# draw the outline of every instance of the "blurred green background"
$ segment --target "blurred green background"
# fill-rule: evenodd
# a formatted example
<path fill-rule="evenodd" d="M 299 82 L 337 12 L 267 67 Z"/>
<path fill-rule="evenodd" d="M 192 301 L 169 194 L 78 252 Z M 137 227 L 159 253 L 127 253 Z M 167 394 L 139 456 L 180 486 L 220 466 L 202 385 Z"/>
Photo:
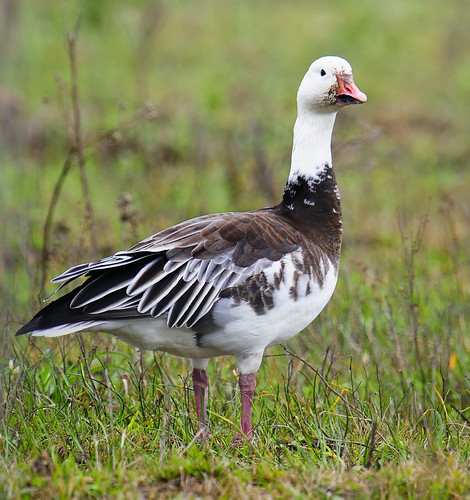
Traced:
<path fill-rule="evenodd" d="M 278 201 L 288 171 L 297 86 L 311 61 L 325 54 L 341 55 L 352 63 L 359 87 L 369 95 L 368 105 L 340 114 L 334 140 L 334 156 L 344 200 L 346 228 L 345 252 L 354 245 L 378 245 L 376 256 L 397 240 L 399 214 L 412 229 L 423 215 L 457 202 L 456 231 L 468 230 L 468 213 L 464 204 L 469 188 L 468 105 L 470 101 L 469 16 L 466 1 L 397 2 L 384 4 L 371 0 L 353 4 L 349 2 L 230 2 L 218 1 L 184 2 L 87 1 L 75 2 L 16 2 L 3 0 L 1 27 L 0 88 L 1 205 L 3 242 L 0 274 L 2 301 L 15 311 L 15 321 L 23 320 L 17 309 L 32 292 L 24 282 L 25 275 L 35 279 L 35 254 L 41 245 L 42 227 L 52 191 L 68 151 L 71 119 L 69 63 L 64 39 L 80 21 L 77 51 L 79 96 L 84 137 L 114 127 L 146 103 L 155 105 L 156 119 L 142 121 L 85 150 L 91 198 L 99 228 L 99 256 L 131 243 L 123 233 L 116 202 L 124 192 L 131 194 L 135 216 L 132 236 L 141 237 L 175 221 L 204 212 L 248 209 Z M 77 231 L 83 230 L 83 197 L 76 168 L 67 179 L 54 220 L 58 262 L 51 272 L 90 256 L 83 241 L 76 245 Z M 438 238 L 448 236 L 442 222 L 432 221 L 429 229 Z"/>
<path fill-rule="evenodd" d="M 0 280 L 3 374 L 8 374 L 8 360 L 26 346 L 27 339 L 12 340 L 14 332 L 39 308 L 38 291 L 46 284 L 42 297 L 55 289 L 42 281 L 41 262 L 44 223 L 52 195 L 70 149 L 73 135 L 70 68 L 66 39 L 79 21 L 77 44 L 78 93 L 84 141 L 85 171 L 92 210 L 92 231 L 78 165 L 74 164 L 66 178 L 53 217 L 46 274 L 49 279 L 73 264 L 113 253 L 166 226 L 203 213 L 257 208 L 279 202 L 289 167 L 297 88 L 311 61 L 323 55 L 340 55 L 352 64 L 357 85 L 369 96 L 367 104 L 340 112 L 334 134 L 333 156 L 343 201 L 345 229 L 340 281 L 332 302 L 317 322 L 289 345 L 319 367 L 332 347 L 340 366 L 331 373 L 347 386 L 349 360 L 357 368 L 365 392 L 375 390 L 367 372 L 375 370 L 385 396 L 396 402 L 410 395 L 396 390 L 401 380 L 407 387 L 422 384 L 412 408 L 443 407 L 432 387 L 444 372 L 449 400 L 461 410 L 469 407 L 468 368 L 470 361 L 469 315 L 470 269 L 470 119 L 470 11 L 467 0 L 334 1 L 144 1 L 28 1 L 0 0 L 0 211 L 1 215 Z M 275 383 L 262 369 L 260 379 L 267 389 Z M 276 370 L 278 359 L 264 362 Z"/>

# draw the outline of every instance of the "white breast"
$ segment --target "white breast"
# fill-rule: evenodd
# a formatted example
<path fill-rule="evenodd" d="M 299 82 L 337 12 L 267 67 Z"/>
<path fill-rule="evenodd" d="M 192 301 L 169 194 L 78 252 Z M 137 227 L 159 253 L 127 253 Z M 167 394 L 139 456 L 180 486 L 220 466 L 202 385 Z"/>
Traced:
<path fill-rule="evenodd" d="M 226 354 L 238 355 L 242 352 L 258 351 L 285 341 L 298 333 L 312 322 L 326 305 L 334 292 L 337 280 L 337 272 L 329 260 L 322 288 L 305 274 L 301 274 L 294 283 L 294 265 L 289 257 L 285 262 L 285 280 L 274 293 L 273 299 L 274 305 L 271 309 L 267 309 L 264 314 L 258 314 L 245 302 L 235 305 L 231 299 L 222 299 L 216 305 L 213 312 L 214 321 L 220 326 L 220 332 L 204 336 L 204 347 L 212 347 Z M 266 273 L 269 281 L 274 279 L 274 274 L 278 272 L 281 265 L 280 261 L 275 263 Z"/>

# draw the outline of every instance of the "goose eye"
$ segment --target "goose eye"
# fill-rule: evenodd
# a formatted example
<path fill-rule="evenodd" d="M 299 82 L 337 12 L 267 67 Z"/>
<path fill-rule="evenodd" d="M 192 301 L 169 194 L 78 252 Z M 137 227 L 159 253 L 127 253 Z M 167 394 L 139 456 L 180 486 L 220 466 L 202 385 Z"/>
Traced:
<path fill-rule="evenodd" d="M 323 69 L 322 68 L 320 73 L 322 77 L 326 75 L 326 71 Z"/>

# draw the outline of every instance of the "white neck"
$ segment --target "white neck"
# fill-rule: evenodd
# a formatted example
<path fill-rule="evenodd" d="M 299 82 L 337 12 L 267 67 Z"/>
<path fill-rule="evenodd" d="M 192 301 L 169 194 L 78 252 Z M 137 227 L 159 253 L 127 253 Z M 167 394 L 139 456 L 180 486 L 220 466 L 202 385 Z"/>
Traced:
<path fill-rule="evenodd" d="M 293 179 L 299 175 L 302 175 L 308 178 L 316 178 L 320 173 L 324 171 L 326 165 L 332 166 L 331 143 L 332 134 L 336 116 L 336 112 L 317 112 L 310 110 L 308 112 L 299 110 L 298 116 L 294 126 L 294 134 L 291 167 L 289 176 L 289 180 Z"/>

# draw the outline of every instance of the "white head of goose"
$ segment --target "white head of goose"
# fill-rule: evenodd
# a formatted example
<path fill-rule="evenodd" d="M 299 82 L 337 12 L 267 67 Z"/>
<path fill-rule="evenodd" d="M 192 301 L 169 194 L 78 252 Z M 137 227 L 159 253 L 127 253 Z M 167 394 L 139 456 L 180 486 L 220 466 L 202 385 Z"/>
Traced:
<path fill-rule="evenodd" d="M 298 116 L 295 124 L 291 169 L 281 202 L 276 206 L 242 213 L 234 212 L 199 216 L 161 231 L 130 248 L 98 261 L 72 267 L 51 281 L 67 284 L 79 277 L 86 277 L 85 282 L 44 308 L 16 333 L 52 337 L 80 331 L 107 332 L 138 348 L 163 351 L 190 359 L 198 420 L 203 434 L 207 425 L 207 365 L 210 358 L 230 354 L 236 357 L 241 393 L 241 435 L 252 437 L 251 416 L 256 374 L 266 348 L 285 341 L 298 333 L 315 318 L 329 301 L 337 282 L 342 232 L 340 198 L 331 161 L 331 137 L 336 114 L 343 106 L 365 102 L 367 98 L 355 85 L 350 64 L 340 57 L 321 57 L 312 64 L 303 79 L 298 92 Z"/>

